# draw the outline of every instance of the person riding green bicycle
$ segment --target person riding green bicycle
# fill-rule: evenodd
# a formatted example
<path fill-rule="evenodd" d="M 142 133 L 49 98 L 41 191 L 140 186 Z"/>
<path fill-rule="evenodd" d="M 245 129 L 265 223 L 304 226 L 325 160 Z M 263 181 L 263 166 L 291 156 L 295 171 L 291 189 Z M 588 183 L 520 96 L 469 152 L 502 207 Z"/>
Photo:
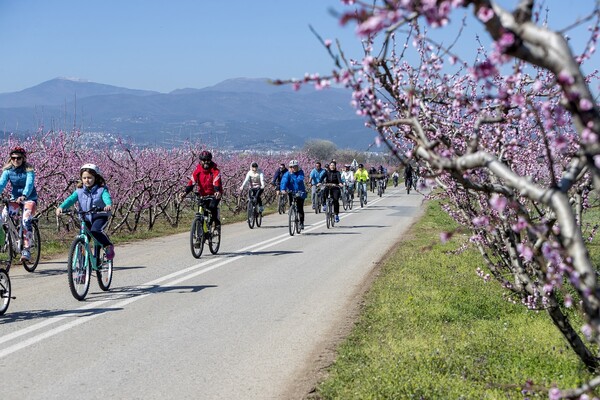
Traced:
<path fill-rule="evenodd" d="M 36 211 L 38 198 L 34 182 L 35 180 L 35 174 L 33 166 L 26 161 L 26 151 L 21 147 L 16 147 L 10 150 L 8 162 L 4 165 L 0 179 L 0 193 L 3 192 L 7 184 L 11 182 L 11 198 L 8 204 L 2 211 L 2 220 L 3 224 L 7 223 L 9 216 L 15 215 L 19 212 L 20 204 L 23 204 L 22 223 L 24 235 L 23 246 L 21 257 L 21 261 L 29 261 L 31 257 L 30 249 L 30 245 L 32 238 L 32 219 Z"/>
<path fill-rule="evenodd" d="M 94 164 L 89 163 L 83 165 L 80 169 L 80 180 L 77 185 L 77 189 L 66 199 L 62 203 L 56 210 L 56 215 L 60 216 L 64 210 L 69 208 L 78 202 L 80 211 L 89 211 L 95 208 L 101 211 L 91 214 L 85 216 L 85 222 L 90 232 L 94 237 L 105 249 L 106 258 L 113 261 L 115 254 L 114 247 L 107 235 L 104 233 L 104 229 L 107 224 L 112 208 L 112 198 L 106 186 L 106 182 L 98 166 Z"/>
<path fill-rule="evenodd" d="M 215 223 L 215 227 L 221 224 L 218 214 L 218 207 L 223 191 L 220 174 L 219 170 L 216 163 L 212 161 L 212 152 L 205 150 L 200 153 L 200 162 L 195 169 L 183 192 L 179 194 L 180 202 L 188 194 L 193 191 L 194 185 L 197 185 L 198 191 L 198 195 L 203 197 L 208 196 L 215 196 L 207 202 L 206 200 L 204 205 L 211 213 L 212 219 Z"/>
<path fill-rule="evenodd" d="M 306 189 L 304 181 L 304 171 L 300 168 L 297 160 L 291 160 L 289 163 L 289 169 L 282 177 L 280 185 L 280 189 L 282 193 L 288 193 L 290 205 L 291 204 L 295 194 L 300 195 L 296 198 L 300 225 L 300 230 L 304 229 L 304 201 L 306 197 Z"/>

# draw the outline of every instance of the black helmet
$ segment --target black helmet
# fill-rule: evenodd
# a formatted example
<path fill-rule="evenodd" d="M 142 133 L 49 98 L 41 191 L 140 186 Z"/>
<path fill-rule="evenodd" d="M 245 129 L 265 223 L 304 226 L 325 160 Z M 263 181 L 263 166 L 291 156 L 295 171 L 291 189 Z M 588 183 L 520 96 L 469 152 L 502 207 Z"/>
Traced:
<path fill-rule="evenodd" d="M 200 157 L 199 157 L 201 161 L 212 161 L 212 153 L 209 151 L 205 150 L 200 153 Z"/>
<path fill-rule="evenodd" d="M 256 167 L 257 169 L 258 165 L 257 162 L 253 162 L 251 165 L 251 167 Z"/>

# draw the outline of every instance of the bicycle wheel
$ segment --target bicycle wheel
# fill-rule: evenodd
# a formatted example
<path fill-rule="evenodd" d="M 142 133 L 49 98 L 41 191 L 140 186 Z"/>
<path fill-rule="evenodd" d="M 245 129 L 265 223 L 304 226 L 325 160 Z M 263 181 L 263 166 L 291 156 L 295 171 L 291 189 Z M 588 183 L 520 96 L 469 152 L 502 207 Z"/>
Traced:
<path fill-rule="evenodd" d="M 198 216 L 194 218 L 190 232 L 190 239 L 191 251 L 194 258 L 198 258 L 202 255 L 204 242 L 203 219 L 202 216 Z"/>
<path fill-rule="evenodd" d="M 280 195 L 279 198 L 278 208 L 278 212 L 280 215 L 285 213 L 285 196 Z"/>
<path fill-rule="evenodd" d="M 76 238 L 73 243 L 70 250 L 68 260 L 68 277 L 69 287 L 73 296 L 78 300 L 84 300 L 89 289 L 91 271 L 87 248 L 83 239 L 81 238 Z"/>
<path fill-rule="evenodd" d="M 0 268 L 3 268 L 8 273 L 10 269 L 13 257 L 12 250 L 13 252 L 12 246 L 13 248 L 12 241 L 12 237 L 8 234 L 6 226 L 1 226 L 4 232 L 5 238 L 4 243 L 0 247 Z"/>
<path fill-rule="evenodd" d="M 22 261 L 23 267 L 29 272 L 34 272 L 38 265 L 40 257 L 41 249 L 41 238 L 39 230 L 36 222 L 32 220 L 31 231 L 31 238 L 29 250 L 30 252 L 30 261 Z"/>
<path fill-rule="evenodd" d="M 255 219 L 254 206 L 252 202 L 248 200 L 247 207 L 247 222 L 250 229 L 253 229 L 255 224 Z"/>
<path fill-rule="evenodd" d="M 353 203 L 354 197 L 353 193 L 349 195 L 348 208 L 350 210 L 352 210 L 353 206 Z"/>
<path fill-rule="evenodd" d="M 294 236 L 294 235 L 297 230 L 298 229 L 296 225 L 298 220 L 297 211 L 296 209 L 293 205 L 289 210 L 289 232 L 290 236 Z"/>
<path fill-rule="evenodd" d="M 329 201 L 327 202 L 326 217 L 326 223 L 328 230 L 331 226 L 331 220 L 332 220 L 331 216 L 333 215 L 330 205 Z"/>
<path fill-rule="evenodd" d="M 262 212 L 258 211 L 256 211 L 255 216 L 255 222 L 257 227 L 260 227 L 262 223 L 262 220 L 263 216 Z"/>
<path fill-rule="evenodd" d="M 8 273 L 4 270 L 0 270 L 0 315 L 3 315 L 7 310 L 9 306 L 11 298 L 11 284 L 10 279 Z"/>
<path fill-rule="evenodd" d="M 342 197 L 342 201 L 343 209 L 346 210 L 348 209 L 348 197 L 349 197 L 347 193 L 343 193 L 341 197 Z"/>
<path fill-rule="evenodd" d="M 361 190 L 359 194 L 360 205 L 361 209 L 364 205 L 364 192 Z"/>
<path fill-rule="evenodd" d="M 211 254 L 217 254 L 219 250 L 220 246 L 221 238 L 221 225 L 215 226 L 215 225 L 211 223 L 210 230 L 210 234 L 208 238 L 208 243 Z"/>
<path fill-rule="evenodd" d="M 101 248 L 100 259 L 101 264 L 98 267 L 96 274 L 97 280 L 100 288 L 104 291 L 108 291 L 110 287 L 112 281 L 113 271 L 113 260 L 107 260 L 104 248 Z"/>

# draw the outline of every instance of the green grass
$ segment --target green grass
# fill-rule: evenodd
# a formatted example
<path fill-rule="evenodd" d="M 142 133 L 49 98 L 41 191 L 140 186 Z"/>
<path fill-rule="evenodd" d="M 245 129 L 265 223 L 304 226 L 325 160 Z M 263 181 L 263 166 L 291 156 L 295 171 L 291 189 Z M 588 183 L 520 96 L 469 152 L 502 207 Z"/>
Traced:
<path fill-rule="evenodd" d="M 339 346 L 337 359 L 329 370 L 327 379 L 318 385 L 316 397 L 326 399 L 506 399 L 547 398 L 547 392 L 540 388 L 555 384 L 562 388 L 574 387 L 590 377 L 545 313 L 528 311 L 522 306 L 503 301 L 500 285 L 493 281 L 486 283 L 476 275 L 475 269 L 483 265 L 478 254 L 470 251 L 457 255 L 447 253 L 467 238 L 467 234 L 457 234 L 451 242 L 443 244 L 437 239 L 439 231 L 457 228 L 437 204 L 431 202 L 423 219 L 413 227 L 409 236 L 384 263 L 380 274 L 366 298 L 366 306 L 352 334 Z M 527 394 L 521 393 L 528 381 L 530 385 Z"/>

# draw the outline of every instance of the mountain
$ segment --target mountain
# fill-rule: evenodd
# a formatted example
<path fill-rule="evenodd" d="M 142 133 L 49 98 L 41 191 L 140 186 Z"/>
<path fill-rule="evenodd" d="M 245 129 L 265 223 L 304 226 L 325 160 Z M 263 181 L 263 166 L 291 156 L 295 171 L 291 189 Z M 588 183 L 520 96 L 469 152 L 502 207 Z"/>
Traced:
<path fill-rule="evenodd" d="M 294 92 L 290 86 L 277 86 L 269 84 L 266 79 L 230 79 L 213 86 L 199 89 L 190 88 L 180 89 L 167 93 L 130 89 L 79 80 L 57 78 L 19 92 L 0 94 L 0 123 L 5 132 L 30 133 L 42 126 L 46 129 L 71 129 L 75 126 L 85 132 L 98 132 L 126 137 L 141 145 L 175 145 L 184 141 L 200 141 L 219 148 L 273 150 L 300 147 L 309 139 L 325 139 L 333 141 L 340 148 L 366 149 L 372 141 L 374 134 L 355 113 L 350 105 L 351 93 L 346 90 L 334 88 L 318 91 L 308 86 Z"/>

